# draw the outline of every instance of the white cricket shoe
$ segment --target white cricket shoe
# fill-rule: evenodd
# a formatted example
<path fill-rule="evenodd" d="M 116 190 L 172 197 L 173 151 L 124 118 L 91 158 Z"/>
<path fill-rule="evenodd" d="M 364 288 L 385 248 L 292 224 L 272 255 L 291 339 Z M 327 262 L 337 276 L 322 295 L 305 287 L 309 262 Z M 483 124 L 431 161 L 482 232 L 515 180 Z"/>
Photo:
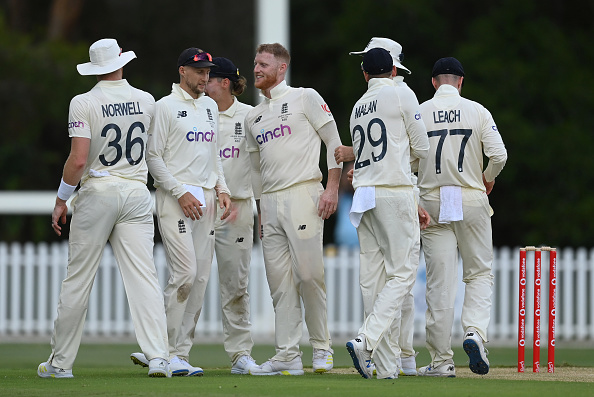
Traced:
<path fill-rule="evenodd" d="M 170 368 L 173 376 L 203 376 L 204 372 L 202 368 L 198 367 L 194 367 L 184 360 L 179 358 L 178 356 L 174 356 L 169 363 Z"/>
<path fill-rule="evenodd" d="M 250 375 L 304 375 L 303 367 L 301 357 L 297 355 L 293 360 L 285 362 L 284 361 L 272 360 L 272 359 L 267 361 L 261 365 L 252 367 L 249 371 Z"/>
<path fill-rule="evenodd" d="M 168 362 L 164 359 L 158 358 L 150 360 L 148 367 L 149 367 L 148 376 L 151 377 L 166 377 L 170 378 L 172 375 Z"/>
<path fill-rule="evenodd" d="M 417 372 L 418 376 L 439 377 L 456 377 L 455 372 L 455 366 L 452 360 L 448 360 L 435 367 L 431 364 L 425 367 L 419 368 Z"/>
<path fill-rule="evenodd" d="M 143 367 L 148 367 L 149 365 L 149 361 L 143 353 L 140 353 L 136 352 L 138 353 L 133 353 L 129 356 L 134 364 L 139 365 Z"/>
<path fill-rule="evenodd" d="M 314 348 L 313 351 L 313 371 L 317 373 L 322 373 L 327 372 L 333 369 L 333 350 L 331 349 L 326 350 L 322 349 L 318 349 Z"/>
<path fill-rule="evenodd" d="M 242 355 L 233 365 L 231 369 L 231 374 L 249 374 L 250 369 L 257 366 L 257 364 L 253 358 L 249 355 Z"/>
<path fill-rule="evenodd" d="M 413 356 L 405 357 L 401 357 L 401 361 L 400 374 L 406 376 L 417 376 L 416 362 L 416 358 L 413 354 Z"/>
<path fill-rule="evenodd" d="M 373 376 L 373 371 L 371 357 L 371 352 L 367 349 L 365 335 L 361 334 L 354 339 L 347 342 L 346 347 L 353 361 L 355 367 L 361 375 L 363 377 L 370 380 Z"/>
<path fill-rule="evenodd" d="M 484 347 L 482 338 L 478 333 L 475 328 L 469 327 L 466 331 L 463 346 L 464 350 L 469 358 L 469 367 L 472 372 L 477 374 L 484 375 L 489 372 L 489 361 L 487 358 L 488 351 Z"/>
<path fill-rule="evenodd" d="M 39 365 L 37 371 L 38 376 L 42 378 L 73 378 L 72 369 L 66 369 L 58 368 L 53 366 L 48 362 L 44 362 Z"/>

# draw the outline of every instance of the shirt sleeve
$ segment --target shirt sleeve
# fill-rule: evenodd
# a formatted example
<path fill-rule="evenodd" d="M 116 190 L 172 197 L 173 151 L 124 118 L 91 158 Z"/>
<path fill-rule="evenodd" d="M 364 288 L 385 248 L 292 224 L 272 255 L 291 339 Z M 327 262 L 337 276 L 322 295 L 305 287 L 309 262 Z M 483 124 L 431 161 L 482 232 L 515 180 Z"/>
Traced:
<path fill-rule="evenodd" d="M 485 178 L 487 182 L 493 181 L 502 170 L 507 160 L 507 152 L 501 136 L 493 119 L 492 116 L 488 110 L 483 108 L 485 113 L 484 122 L 482 128 L 483 129 L 482 138 L 483 148 L 485 155 L 490 159 L 484 173 Z"/>
<path fill-rule="evenodd" d="M 328 169 L 338 168 L 342 169 L 342 163 L 338 164 L 335 159 L 334 154 L 336 148 L 342 145 L 336 124 L 334 120 L 324 125 L 317 131 L 324 143 L 327 151 L 326 156 L 327 163 Z"/>
<path fill-rule="evenodd" d="M 429 152 L 429 143 L 425 124 L 424 123 L 421 118 L 420 106 L 414 93 L 409 89 L 404 89 L 400 91 L 401 106 L 401 110 L 405 124 L 406 131 L 409 136 L 410 144 L 411 160 L 413 161 L 417 158 L 421 159 L 426 158 Z"/>
<path fill-rule="evenodd" d="M 168 110 L 166 104 L 157 101 L 155 108 L 155 114 L 148 132 L 147 153 L 146 157 L 148 169 L 155 181 L 156 185 L 169 192 L 178 199 L 188 191 L 183 186 L 172 174 L 168 169 L 164 161 L 163 157 L 167 141 L 167 137 L 169 129 Z"/>
<path fill-rule="evenodd" d="M 82 137 L 91 139 L 91 132 L 89 120 L 88 104 L 82 95 L 77 95 L 71 100 L 69 109 L 68 122 L 68 130 L 70 138 L 77 137 Z"/>
<path fill-rule="evenodd" d="M 320 95 L 313 89 L 309 88 L 305 88 L 303 94 L 303 106 L 305 114 L 313 128 L 317 131 L 327 123 L 334 120 L 333 116 L 328 106 Z"/>

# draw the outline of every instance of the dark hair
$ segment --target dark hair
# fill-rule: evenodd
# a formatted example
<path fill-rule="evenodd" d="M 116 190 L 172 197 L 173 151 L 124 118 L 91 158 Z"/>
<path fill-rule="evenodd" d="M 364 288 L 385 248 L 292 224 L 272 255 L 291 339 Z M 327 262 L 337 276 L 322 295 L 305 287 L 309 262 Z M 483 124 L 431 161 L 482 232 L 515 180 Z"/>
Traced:
<path fill-rule="evenodd" d="M 238 96 L 242 94 L 246 88 L 247 82 L 246 78 L 242 76 L 239 76 L 238 80 L 233 82 L 232 80 L 231 82 L 232 84 L 231 91 L 233 95 Z"/>
<path fill-rule="evenodd" d="M 261 44 L 256 48 L 256 53 L 266 52 L 272 54 L 276 58 L 281 60 L 288 65 L 290 64 L 290 60 L 291 58 L 289 53 L 287 49 L 279 43 L 274 43 L 272 44 Z"/>

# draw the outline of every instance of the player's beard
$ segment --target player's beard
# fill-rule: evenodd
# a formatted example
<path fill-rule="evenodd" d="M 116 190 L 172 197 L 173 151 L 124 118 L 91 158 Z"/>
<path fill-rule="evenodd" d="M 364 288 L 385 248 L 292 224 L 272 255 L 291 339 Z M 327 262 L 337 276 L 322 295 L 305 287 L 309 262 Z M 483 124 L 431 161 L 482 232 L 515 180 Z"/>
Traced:
<path fill-rule="evenodd" d="M 262 77 L 259 79 L 255 79 L 255 83 L 254 85 L 256 88 L 264 91 L 272 87 L 276 84 L 277 78 L 277 73 L 273 74 L 275 75 L 269 74 L 262 74 Z"/>
<path fill-rule="evenodd" d="M 195 83 L 187 83 L 188 88 L 197 96 L 199 96 L 204 93 L 206 85 L 199 86 L 201 85 L 197 82 Z"/>

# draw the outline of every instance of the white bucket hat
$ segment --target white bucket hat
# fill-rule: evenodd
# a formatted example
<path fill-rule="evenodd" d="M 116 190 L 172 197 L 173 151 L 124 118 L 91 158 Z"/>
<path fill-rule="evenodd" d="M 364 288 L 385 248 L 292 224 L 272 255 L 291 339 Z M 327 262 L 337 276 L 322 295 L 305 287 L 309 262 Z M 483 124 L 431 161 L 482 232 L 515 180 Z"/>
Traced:
<path fill-rule="evenodd" d="M 78 72 L 82 75 L 101 75 L 110 73 L 121 68 L 137 56 L 133 51 L 129 51 L 122 53 L 120 47 L 115 39 L 101 39 L 92 44 L 89 49 L 90 62 L 76 65 Z"/>
<path fill-rule="evenodd" d="M 368 51 L 373 48 L 382 48 L 390 52 L 393 59 L 393 65 L 401 69 L 406 70 L 409 74 L 413 73 L 410 70 L 402 65 L 401 62 L 403 58 L 402 50 L 402 46 L 398 43 L 393 40 L 386 38 L 377 37 L 373 37 L 367 45 L 363 51 L 353 52 L 349 52 L 349 55 L 360 55 L 364 54 Z"/>

